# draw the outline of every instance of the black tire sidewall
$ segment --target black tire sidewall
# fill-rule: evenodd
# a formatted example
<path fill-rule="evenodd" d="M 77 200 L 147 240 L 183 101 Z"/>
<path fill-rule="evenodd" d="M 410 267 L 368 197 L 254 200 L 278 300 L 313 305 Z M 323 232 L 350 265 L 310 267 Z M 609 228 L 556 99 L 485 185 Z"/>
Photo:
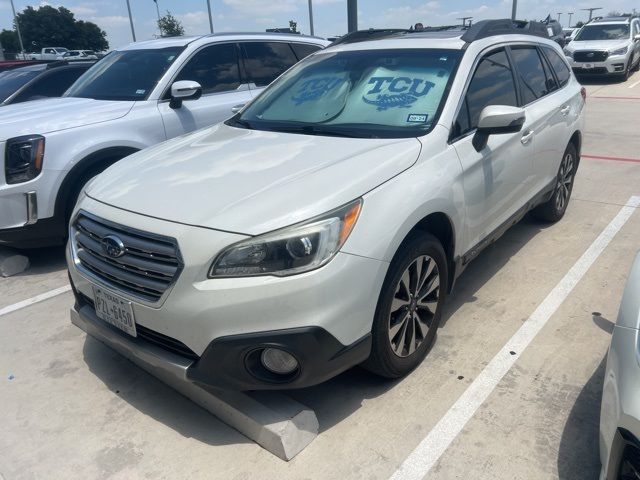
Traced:
<path fill-rule="evenodd" d="M 398 252 L 392 261 L 383 285 L 376 310 L 372 330 L 372 355 L 369 367 L 377 373 L 389 377 L 399 377 L 408 373 L 421 363 L 434 342 L 440 321 L 448 283 L 448 270 L 446 256 L 443 248 L 439 241 L 432 235 L 427 233 L 422 233 L 407 240 Z M 405 270 L 416 258 L 423 255 L 427 255 L 434 259 L 438 268 L 440 279 L 440 294 L 437 309 L 427 336 L 418 349 L 409 357 L 399 357 L 392 351 L 388 336 L 388 320 L 396 286 Z"/>

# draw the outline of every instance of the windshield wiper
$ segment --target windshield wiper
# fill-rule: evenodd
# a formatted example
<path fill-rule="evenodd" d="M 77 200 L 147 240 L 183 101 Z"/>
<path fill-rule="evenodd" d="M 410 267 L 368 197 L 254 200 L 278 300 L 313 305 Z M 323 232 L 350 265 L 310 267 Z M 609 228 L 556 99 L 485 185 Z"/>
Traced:
<path fill-rule="evenodd" d="M 228 120 L 227 125 L 243 128 L 248 129 L 253 129 L 253 128 L 249 122 L 240 118 L 232 118 Z"/>
<path fill-rule="evenodd" d="M 268 130 L 286 133 L 300 133 L 309 135 L 328 136 L 350 138 L 380 138 L 368 132 L 360 134 L 356 132 L 352 132 L 336 128 L 330 128 L 319 125 L 306 125 L 296 126 L 290 125 L 292 126 L 277 126 L 268 128 Z"/>

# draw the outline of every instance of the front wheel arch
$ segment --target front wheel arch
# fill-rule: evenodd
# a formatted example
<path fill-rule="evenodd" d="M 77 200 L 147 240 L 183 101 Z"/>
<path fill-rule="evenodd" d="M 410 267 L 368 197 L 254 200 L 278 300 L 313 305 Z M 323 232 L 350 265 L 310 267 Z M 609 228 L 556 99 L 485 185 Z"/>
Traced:
<path fill-rule="evenodd" d="M 138 149 L 131 147 L 111 147 L 93 153 L 80 160 L 66 175 L 58 191 L 55 206 L 55 215 L 60 218 L 66 220 L 70 214 L 74 206 L 79 190 L 84 183 L 80 184 L 91 176 L 95 176 L 114 163 L 119 160 L 138 151 Z"/>

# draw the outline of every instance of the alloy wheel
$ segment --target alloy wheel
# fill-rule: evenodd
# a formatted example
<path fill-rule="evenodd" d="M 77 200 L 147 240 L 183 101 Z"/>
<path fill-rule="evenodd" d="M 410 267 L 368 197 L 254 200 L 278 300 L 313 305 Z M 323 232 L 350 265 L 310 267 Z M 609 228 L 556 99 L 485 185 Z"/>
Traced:
<path fill-rule="evenodd" d="M 423 255 L 412 261 L 402 274 L 396 286 L 394 296 L 391 305 L 388 324 L 388 336 L 392 351 L 399 357 L 407 357 L 411 355 L 418 349 L 425 339 L 434 319 L 440 295 L 440 275 L 437 264 L 431 256 Z"/>
<path fill-rule="evenodd" d="M 565 209 L 570 197 L 574 171 L 574 158 L 571 153 L 567 153 L 563 159 L 560 168 L 557 179 L 556 194 L 555 202 L 557 210 L 561 212 Z"/>

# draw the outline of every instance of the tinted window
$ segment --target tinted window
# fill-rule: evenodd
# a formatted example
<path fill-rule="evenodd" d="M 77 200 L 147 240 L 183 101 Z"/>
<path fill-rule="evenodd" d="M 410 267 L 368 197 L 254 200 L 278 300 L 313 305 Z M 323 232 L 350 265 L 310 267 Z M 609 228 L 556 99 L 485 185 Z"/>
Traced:
<path fill-rule="evenodd" d="M 301 44 L 293 43 L 291 45 L 297 58 L 300 60 L 321 49 L 321 47 L 316 45 L 306 44 Z"/>
<path fill-rule="evenodd" d="M 517 106 L 517 97 L 511 68 L 505 50 L 498 50 L 481 59 L 470 83 L 459 114 L 454 126 L 454 136 L 462 135 L 477 128 L 479 118 L 482 111 L 486 106 L 495 105 Z"/>
<path fill-rule="evenodd" d="M 570 78 L 570 71 L 564 60 L 560 56 L 554 49 L 547 47 L 543 47 L 546 55 L 558 79 L 561 88 L 562 87 L 567 84 Z"/>
<path fill-rule="evenodd" d="M 19 69 L 8 71 L 0 72 L 0 102 L 4 100 L 15 92 L 29 81 L 37 76 L 41 70 L 25 70 Z"/>
<path fill-rule="evenodd" d="M 241 44 L 244 50 L 245 58 L 245 64 L 248 82 L 252 82 L 257 86 L 266 86 L 281 74 L 296 63 L 297 59 L 288 43 L 270 42 L 246 42 Z"/>
<path fill-rule="evenodd" d="M 547 79 L 540 55 L 535 47 L 512 47 L 513 58 L 518 72 L 519 81 L 523 98 L 523 103 L 526 105 L 545 95 L 551 91 L 555 86 L 548 84 Z"/>
<path fill-rule="evenodd" d="M 190 80 L 198 82 L 202 86 L 203 94 L 212 93 L 223 92 L 237 89 L 241 84 L 238 61 L 237 46 L 235 43 L 213 45 L 205 48 L 196 53 L 183 68 L 178 75 L 175 80 Z"/>
<path fill-rule="evenodd" d="M 45 75 L 43 75 L 25 89 L 14 99 L 12 103 L 17 103 L 44 97 L 60 97 L 79 77 L 87 68 L 61 68 L 63 69 L 53 71 Z"/>
<path fill-rule="evenodd" d="M 130 101 L 145 100 L 169 67 L 181 52 L 184 47 L 169 47 L 156 49 L 114 51 L 98 62 L 79 78 L 69 91 L 66 96 L 97 99 L 102 100 L 125 100 Z"/>
<path fill-rule="evenodd" d="M 458 50 L 424 49 L 390 49 L 320 53 L 307 58 L 292 68 L 247 107 L 235 124 L 248 128 L 325 135 L 364 137 L 416 137 L 425 134 L 436 123 L 440 108 L 446 98 L 447 89 L 462 52 Z"/>

